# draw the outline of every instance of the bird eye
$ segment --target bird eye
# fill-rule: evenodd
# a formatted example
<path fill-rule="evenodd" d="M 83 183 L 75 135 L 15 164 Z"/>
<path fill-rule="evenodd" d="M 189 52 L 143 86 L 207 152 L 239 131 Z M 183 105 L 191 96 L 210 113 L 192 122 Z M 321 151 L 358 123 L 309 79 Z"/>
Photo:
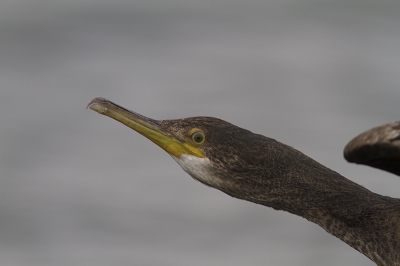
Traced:
<path fill-rule="evenodd" d="M 201 144 L 204 143 L 205 139 L 205 134 L 202 132 L 198 131 L 198 132 L 193 133 L 191 136 L 192 141 L 197 144 Z"/>

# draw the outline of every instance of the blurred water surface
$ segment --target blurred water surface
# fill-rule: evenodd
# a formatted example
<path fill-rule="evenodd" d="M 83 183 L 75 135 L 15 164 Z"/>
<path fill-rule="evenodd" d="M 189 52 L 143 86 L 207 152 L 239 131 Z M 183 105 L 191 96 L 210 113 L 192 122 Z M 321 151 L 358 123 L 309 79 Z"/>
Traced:
<path fill-rule="evenodd" d="M 291 145 L 347 177 L 378 193 L 399 197 L 400 182 L 397 177 L 374 169 L 347 164 L 342 157 L 342 149 L 349 139 L 368 128 L 400 119 L 399 105 L 400 93 L 400 3 L 393 1 L 214 1 L 48 1 L 4 1 L 0 2 L 0 74 L 1 86 L 0 109 L 0 264 L 12 266 L 81 265 L 334 265 L 375 265 L 366 258 L 317 226 L 299 217 L 235 199 L 192 180 L 166 153 L 128 128 L 85 108 L 88 101 L 95 96 L 102 96 L 156 120 L 200 115 L 215 116 Z"/>

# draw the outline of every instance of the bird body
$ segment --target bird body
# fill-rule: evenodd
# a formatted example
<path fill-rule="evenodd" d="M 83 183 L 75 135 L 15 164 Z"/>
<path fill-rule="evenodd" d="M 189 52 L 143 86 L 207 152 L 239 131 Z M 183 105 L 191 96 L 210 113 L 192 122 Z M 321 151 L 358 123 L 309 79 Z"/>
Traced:
<path fill-rule="evenodd" d="M 128 110 L 102 98 L 95 98 L 87 105 L 92 109 L 123 123 L 148 138 L 169 153 L 182 168 L 195 179 L 206 185 L 220 190 L 230 196 L 295 214 L 319 225 L 329 233 L 337 237 L 369 258 L 380 266 L 400 265 L 400 200 L 376 194 L 333 171 L 293 148 L 270 138 L 252 132 L 216 118 L 206 117 L 195 117 L 172 120 L 154 120 Z"/>
<path fill-rule="evenodd" d="M 364 164 L 399 175 L 400 175 L 400 121 L 391 123 L 376 127 L 362 133 L 349 142 L 344 149 L 344 156 L 349 162 L 353 162 L 361 164 Z"/>

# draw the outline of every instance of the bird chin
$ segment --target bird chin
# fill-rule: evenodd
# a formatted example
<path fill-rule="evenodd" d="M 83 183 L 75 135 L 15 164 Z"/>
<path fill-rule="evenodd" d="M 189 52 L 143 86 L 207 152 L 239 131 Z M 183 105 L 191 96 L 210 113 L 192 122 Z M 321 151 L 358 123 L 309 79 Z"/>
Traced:
<path fill-rule="evenodd" d="M 182 169 L 195 179 L 204 184 L 215 188 L 220 189 L 222 184 L 222 180 L 217 176 L 213 166 L 211 162 L 208 158 L 201 158 L 193 155 L 183 154 L 179 158 L 172 155 L 171 156 L 181 167 Z"/>

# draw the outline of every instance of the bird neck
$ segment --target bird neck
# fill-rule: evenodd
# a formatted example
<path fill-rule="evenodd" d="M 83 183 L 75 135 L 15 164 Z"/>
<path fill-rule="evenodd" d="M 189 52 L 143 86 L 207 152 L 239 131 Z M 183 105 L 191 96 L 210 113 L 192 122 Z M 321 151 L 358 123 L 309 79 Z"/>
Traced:
<path fill-rule="evenodd" d="M 400 218 L 400 200 L 376 194 L 336 173 L 295 150 L 296 155 L 288 160 L 293 162 L 285 165 L 286 158 L 282 158 L 280 167 L 268 168 L 273 170 L 266 170 L 263 177 L 256 180 L 252 178 L 243 178 L 239 179 L 240 194 L 243 199 L 267 206 L 279 210 L 283 210 L 303 217 L 308 220 L 317 224 L 323 228 L 329 233 L 337 237 L 366 256 L 379 265 L 400 265 L 400 226 L 398 222 Z M 249 194 L 245 191 L 247 186 L 249 190 Z"/>

